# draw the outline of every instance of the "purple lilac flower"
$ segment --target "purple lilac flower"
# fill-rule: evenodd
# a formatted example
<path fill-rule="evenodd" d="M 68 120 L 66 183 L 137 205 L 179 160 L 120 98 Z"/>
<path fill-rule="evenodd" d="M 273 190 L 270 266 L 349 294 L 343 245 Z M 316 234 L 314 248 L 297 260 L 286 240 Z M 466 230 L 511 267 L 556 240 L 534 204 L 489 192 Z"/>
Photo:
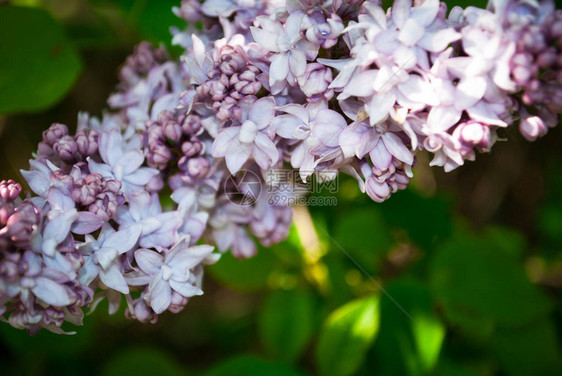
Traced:
<path fill-rule="evenodd" d="M 397 0 L 386 12 L 378 1 L 264 0 L 184 0 L 172 11 L 192 25 L 173 31 L 173 42 L 186 49 L 176 62 L 162 49 L 141 42 L 120 70 L 117 91 L 107 100 L 111 110 L 98 119 L 80 112 L 75 136 L 66 125 L 54 123 L 45 131 L 29 170 L 21 172 L 35 196 L 21 200 L 21 186 L 11 180 L 0 182 L 0 317 L 11 325 L 34 333 L 43 328 L 62 334 L 64 322 L 81 325 L 84 308 L 92 309 L 105 298 L 113 314 L 125 294 L 127 318 L 154 323 L 164 311 L 179 312 L 193 296 L 202 294 L 203 268 L 219 259 L 212 247 L 240 258 L 250 257 L 257 252 L 256 240 L 266 246 L 282 241 L 288 234 L 292 213 L 289 207 L 270 205 L 268 193 L 245 205 L 231 201 L 227 186 L 233 175 L 244 168 L 255 173 L 257 183 L 264 185 L 266 170 L 290 163 L 303 180 L 326 170 L 337 170 L 355 177 L 362 191 L 379 203 L 410 183 L 418 151 L 425 150 L 435 154 L 430 164 L 450 171 L 492 148 L 499 130 L 516 123 L 525 139 L 536 140 L 557 124 L 562 110 L 562 15 L 550 0 L 492 0 L 487 9 L 454 7 L 448 15 L 444 2 Z M 170 191 L 172 201 L 161 199 Z"/>

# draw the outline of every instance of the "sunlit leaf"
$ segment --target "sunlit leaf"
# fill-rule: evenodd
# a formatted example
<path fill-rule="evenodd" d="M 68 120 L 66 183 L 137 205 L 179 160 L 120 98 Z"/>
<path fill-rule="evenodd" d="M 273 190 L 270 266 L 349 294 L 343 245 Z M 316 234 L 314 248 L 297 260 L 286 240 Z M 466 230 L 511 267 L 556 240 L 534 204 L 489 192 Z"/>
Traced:
<path fill-rule="evenodd" d="M 431 371 L 437 363 L 445 334 L 445 326 L 434 316 L 420 314 L 422 315 L 414 315 L 412 324 L 414 337 L 419 358 L 421 365 L 426 372 Z"/>
<path fill-rule="evenodd" d="M 289 376 L 303 376 L 305 375 L 289 366 L 264 360 L 250 355 L 241 355 L 227 360 L 211 369 L 205 376 Z"/>
<path fill-rule="evenodd" d="M 0 115 L 9 113 L 35 111 L 46 108 L 56 103 L 69 91 L 79 74 L 81 69 L 80 59 L 73 47 L 64 35 L 61 26 L 45 11 L 37 8 L 21 7 L 2 5 L 0 9 L 0 51 L 1 57 L 0 62 Z"/>
<path fill-rule="evenodd" d="M 350 302 L 338 308 L 329 315 L 320 334 L 316 350 L 316 362 L 321 375 L 344 376 L 354 374 L 361 365 L 367 350 L 374 340 L 379 328 L 378 297 L 372 296 Z"/>
<path fill-rule="evenodd" d="M 300 290 L 289 291 L 281 290 L 277 290 L 267 295 L 258 316 L 259 332 L 262 340 L 270 352 L 279 360 L 292 362 L 299 357 L 310 339 L 314 326 L 315 297 L 311 294 Z"/>
<path fill-rule="evenodd" d="M 433 306 L 430 293 L 422 281 L 410 279 L 400 279 L 386 286 L 386 294 L 382 295 L 380 304 L 381 328 L 367 366 L 377 374 L 384 375 L 419 375 L 429 373 L 433 371 L 440 356 L 445 334 L 445 326 L 438 318 Z"/>

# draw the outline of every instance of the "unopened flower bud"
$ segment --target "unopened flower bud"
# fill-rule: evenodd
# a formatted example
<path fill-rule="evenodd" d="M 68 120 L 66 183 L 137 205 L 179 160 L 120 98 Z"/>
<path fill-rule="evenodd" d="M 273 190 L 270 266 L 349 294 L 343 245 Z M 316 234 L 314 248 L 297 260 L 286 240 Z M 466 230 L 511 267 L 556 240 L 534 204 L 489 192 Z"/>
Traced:
<path fill-rule="evenodd" d="M 78 131 L 75 136 L 75 139 L 78 151 L 83 157 L 92 156 L 97 150 L 98 146 L 97 142 L 98 134 L 95 130 L 91 130 L 87 133 L 84 131 Z"/>
<path fill-rule="evenodd" d="M 201 152 L 202 148 L 202 144 L 195 138 L 190 141 L 187 141 L 182 144 L 181 148 L 183 155 L 187 157 L 191 157 L 197 155 Z"/>
<path fill-rule="evenodd" d="M 21 194 L 22 188 L 20 184 L 15 182 L 11 179 L 7 180 L 2 180 L 0 183 L 0 198 L 7 201 L 13 201 Z"/>
<path fill-rule="evenodd" d="M 528 116 L 530 117 L 523 118 L 520 123 L 519 127 L 522 134 L 527 140 L 532 141 L 536 140 L 539 136 L 540 137 L 547 133 L 547 128 L 541 118 L 537 116 Z"/>
<path fill-rule="evenodd" d="M 53 145 L 53 149 L 57 156 L 59 156 L 63 160 L 67 161 L 71 161 L 78 150 L 78 148 L 74 138 L 68 135 L 64 136 Z"/>
<path fill-rule="evenodd" d="M 43 132 L 43 140 L 47 145 L 52 146 L 59 140 L 64 136 L 68 135 L 68 128 L 63 124 L 57 123 L 53 123 L 47 130 Z"/>
<path fill-rule="evenodd" d="M 199 116 L 191 114 L 187 116 L 183 122 L 182 127 L 183 133 L 186 135 L 196 135 L 199 131 L 201 128 L 201 120 Z"/>
<path fill-rule="evenodd" d="M 173 121 L 166 121 L 162 127 L 162 133 L 164 137 L 172 141 L 173 142 L 177 142 L 181 139 L 182 135 L 182 129 L 179 124 Z"/>

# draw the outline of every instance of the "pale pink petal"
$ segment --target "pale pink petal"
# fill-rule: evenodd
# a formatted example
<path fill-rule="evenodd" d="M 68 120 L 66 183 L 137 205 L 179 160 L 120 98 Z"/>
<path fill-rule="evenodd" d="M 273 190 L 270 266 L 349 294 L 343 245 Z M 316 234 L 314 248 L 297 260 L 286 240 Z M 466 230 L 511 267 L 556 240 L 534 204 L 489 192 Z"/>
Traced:
<path fill-rule="evenodd" d="M 151 276 L 156 274 L 159 270 L 164 261 L 163 256 L 156 252 L 140 248 L 142 249 L 137 249 L 134 253 L 134 257 L 136 262 L 140 269 L 145 273 Z"/>
<path fill-rule="evenodd" d="M 437 106 L 430 109 L 427 123 L 432 132 L 437 133 L 446 131 L 460 120 L 463 111 L 458 110 L 452 106 Z"/>
<path fill-rule="evenodd" d="M 118 263 L 113 263 L 109 268 L 105 269 L 101 269 L 99 273 L 100 278 L 104 284 L 108 287 L 125 294 L 129 294 L 129 288 L 126 281 L 119 268 Z"/>
<path fill-rule="evenodd" d="M 67 289 L 63 286 L 50 279 L 42 277 L 38 277 L 35 281 L 35 285 L 32 289 L 33 294 L 43 301 L 48 304 L 56 307 L 60 307 L 68 305 L 73 302 L 69 294 Z"/>
<path fill-rule="evenodd" d="M 395 134 L 391 132 L 387 132 L 381 137 L 387 150 L 395 157 L 399 160 L 409 165 L 413 164 L 414 158 L 412 153 L 406 146 L 402 140 Z"/>

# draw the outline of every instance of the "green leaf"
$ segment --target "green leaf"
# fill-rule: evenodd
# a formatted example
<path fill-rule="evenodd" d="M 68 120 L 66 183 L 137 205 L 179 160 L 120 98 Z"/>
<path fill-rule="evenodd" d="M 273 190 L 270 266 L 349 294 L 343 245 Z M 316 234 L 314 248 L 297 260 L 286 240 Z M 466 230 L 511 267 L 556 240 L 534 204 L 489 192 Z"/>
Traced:
<path fill-rule="evenodd" d="M 406 231 L 410 239 L 423 248 L 429 251 L 439 241 L 448 237 L 452 232 L 450 207 L 448 202 L 441 198 L 425 198 L 420 196 L 409 190 L 406 190 L 395 193 L 390 200 L 388 200 L 379 205 L 385 219 L 390 226 Z"/>
<path fill-rule="evenodd" d="M 347 215 L 341 216 L 336 224 L 334 239 L 348 252 L 370 273 L 372 273 L 377 270 L 382 259 L 392 245 L 392 240 L 388 229 L 377 208 L 373 207 L 368 209 L 364 209 L 354 210 Z M 338 248 L 337 252 L 341 252 Z"/>
<path fill-rule="evenodd" d="M 378 375 L 416 375 L 427 374 L 433 371 L 439 359 L 445 335 L 445 326 L 438 319 L 432 304 L 430 293 L 422 281 L 410 279 L 400 279 L 386 286 L 386 294 L 382 296 L 380 305 L 381 329 L 375 344 L 373 354 L 368 365 Z"/>
<path fill-rule="evenodd" d="M 121 376 L 129 374 L 137 376 L 152 376 L 156 375 L 163 376 L 174 376 L 185 375 L 186 373 L 176 361 L 167 354 L 157 349 L 151 348 L 137 347 L 139 348 L 130 348 L 122 352 L 118 353 L 111 359 L 107 362 L 102 373 L 103 376 Z"/>
<path fill-rule="evenodd" d="M 352 375 L 358 370 L 370 345 L 373 343 L 379 328 L 378 298 L 374 296 L 352 301 L 338 308 L 329 315 L 320 333 L 316 350 L 316 362 L 321 375 L 340 376 Z"/>
<path fill-rule="evenodd" d="M 270 274 L 275 268 L 276 264 L 276 257 L 270 249 L 260 247 L 258 253 L 252 258 L 242 260 L 234 258 L 230 252 L 223 254 L 219 262 L 206 268 L 212 277 L 230 288 L 241 291 L 257 291 L 265 288 Z"/>
<path fill-rule="evenodd" d="M 414 315 L 412 325 L 415 342 L 421 366 L 424 371 L 428 372 L 432 370 L 437 363 L 446 331 L 444 325 L 433 315 Z"/>
<path fill-rule="evenodd" d="M 0 61 L 0 114 L 42 110 L 56 103 L 69 91 L 81 71 L 81 61 L 73 47 L 64 36 L 62 28 L 46 11 L 35 8 L 21 7 L 2 5 L 0 11 L 0 53 L 3 57 Z"/>
<path fill-rule="evenodd" d="M 531 284 L 516 256 L 518 252 L 506 251 L 507 242 L 500 245 L 495 242 L 493 237 L 485 236 L 477 237 L 469 235 L 456 237 L 438 249 L 432 261 L 430 273 L 430 283 L 435 296 L 442 305 L 447 319 L 465 329 L 465 333 L 472 333 L 483 324 L 490 331 L 490 325 L 494 323 L 505 326 L 514 326 L 524 324 L 548 313 L 551 307 L 548 301 L 538 288 Z"/>
<path fill-rule="evenodd" d="M 186 23 L 172 12 L 172 8 L 180 6 L 180 2 L 176 0 L 145 0 L 141 1 L 135 0 L 112 0 L 122 11 L 128 24 L 136 28 L 142 35 L 146 39 L 154 43 L 162 42 L 169 47 L 171 46 L 172 35 L 169 28 L 173 26 L 180 28 L 184 27 Z"/>
<path fill-rule="evenodd" d="M 524 326 L 516 328 L 503 328 L 496 334 L 492 340 L 492 348 L 498 356 L 500 363 L 507 372 L 507 374 L 517 376 L 532 375 L 536 376 L 545 375 L 558 375 L 562 374 L 560 349 L 557 341 L 555 329 L 553 323 L 547 319 L 543 319 L 538 322 L 532 322 Z"/>
<path fill-rule="evenodd" d="M 302 353 L 309 341 L 315 325 L 314 318 L 315 304 L 315 297 L 308 292 L 297 290 L 292 291 L 278 290 L 267 295 L 258 316 L 258 326 L 261 339 L 271 353 L 279 360 L 291 362 L 295 361 Z"/>
<path fill-rule="evenodd" d="M 304 376 L 304 374 L 297 370 L 289 366 L 264 360 L 250 355 L 241 355 L 227 360 L 216 366 L 208 372 L 207 371 L 206 376 L 289 376 Z"/>

